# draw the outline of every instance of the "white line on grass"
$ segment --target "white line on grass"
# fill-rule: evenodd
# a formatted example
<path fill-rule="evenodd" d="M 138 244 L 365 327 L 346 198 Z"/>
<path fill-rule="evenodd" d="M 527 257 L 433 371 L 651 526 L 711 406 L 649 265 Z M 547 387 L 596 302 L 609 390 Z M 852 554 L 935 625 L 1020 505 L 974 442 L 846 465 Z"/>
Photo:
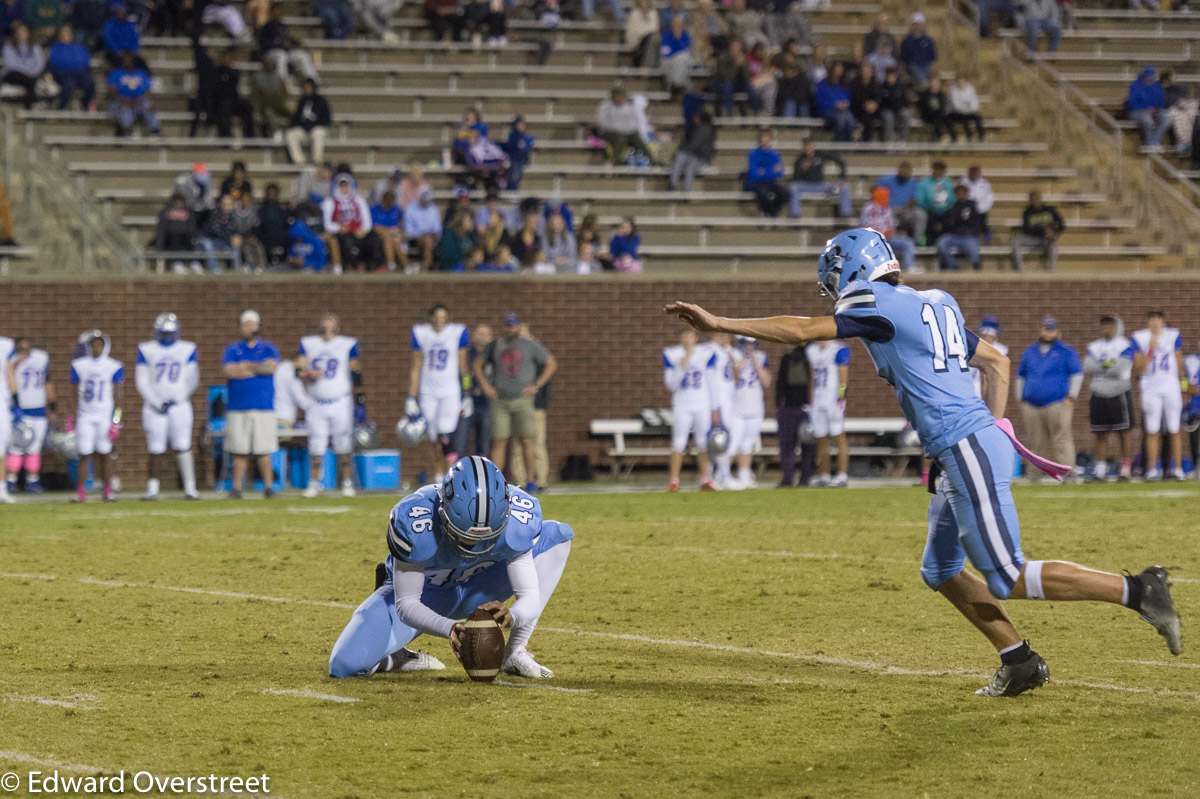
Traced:
<path fill-rule="evenodd" d="M 316 507 L 285 507 L 274 506 L 259 508 L 215 508 L 207 510 L 154 510 L 138 512 L 128 511 L 82 514 L 69 514 L 62 517 L 66 521 L 101 521 L 110 519 L 152 517 L 182 518 L 224 516 L 278 514 L 281 510 L 288 513 L 333 515 L 347 513 L 353 509 L 348 506 Z"/>
<path fill-rule="evenodd" d="M 276 597 L 244 593 L 155 584 L 134 583 L 115 581 L 108 581 L 87 577 L 83 577 L 76 580 L 83 584 L 104 586 L 109 587 L 151 589 L 205 595 L 279 603 L 292 604 L 297 604 L 344 609 L 353 609 L 357 606 L 343 603 Z"/>
<path fill-rule="evenodd" d="M 5 697 L 6 701 L 33 703 L 69 709 L 79 709 L 88 710 L 99 709 L 98 698 L 92 695 L 75 695 L 64 700 L 44 697 L 10 694 Z"/>
<path fill-rule="evenodd" d="M 117 769 L 70 763 L 52 759 L 42 758 L 19 752 L 0 750 L 0 762 L 22 763 L 26 764 L 59 769 L 66 771 L 90 773 L 102 772 L 111 773 L 117 773 Z"/>
<path fill-rule="evenodd" d="M 15 573 L 0 572 L 0 578 L 9 579 L 34 580 L 54 580 L 58 579 L 56 575 Z"/>
<path fill-rule="evenodd" d="M 352 703 L 359 702 L 361 699 L 321 693 L 306 690 L 288 689 L 279 689 L 267 688 L 262 691 L 263 694 L 289 696 L 341 703 Z"/>
<path fill-rule="evenodd" d="M 592 689 L 579 689 L 532 683 L 517 683 L 499 679 L 494 681 L 495 684 L 507 687 L 531 689 L 556 691 L 571 694 L 587 694 L 592 692 Z"/>
<path fill-rule="evenodd" d="M 1124 660 L 1118 662 L 1140 665 L 1172 668 L 1193 669 L 1200 669 L 1200 664 L 1194 663 L 1180 662 L 1147 661 L 1141 660 Z"/>

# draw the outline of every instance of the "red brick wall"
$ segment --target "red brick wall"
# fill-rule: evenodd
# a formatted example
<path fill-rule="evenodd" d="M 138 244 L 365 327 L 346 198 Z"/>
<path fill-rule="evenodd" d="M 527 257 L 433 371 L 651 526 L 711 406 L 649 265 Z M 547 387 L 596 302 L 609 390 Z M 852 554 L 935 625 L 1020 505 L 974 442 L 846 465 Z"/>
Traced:
<path fill-rule="evenodd" d="M 300 335 L 314 331 L 320 314 L 329 309 L 341 315 L 344 332 L 359 337 L 371 415 L 382 426 L 385 446 L 396 444 L 391 428 L 400 414 L 407 389 L 409 329 L 435 301 L 448 304 L 456 321 L 498 323 L 506 311 L 515 309 L 558 358 L 560 366 L 549 423 L 554 472 L 568 453 L 585 452 L 602 461 L 603 444 L 587 437 L 590 418 L 633 416 L 644 405 L 666 405 L 670 401 L 661 381 L 659 349 L 673 341 L 678 327 L 659 310 L 672 299 L 694 300 L 727 315 L 819 314 L 829 309 L 810 279 L 785 282 L 733 281 L 688 283 L 645 280 L 477 280 L 461 278 L 402 280 L 346 279 L 340 282 L 288 280 L 241 283 L 230 280 L 137 280 L 84 283 L 0 283 L 0 335 L 28 334 L 51 353 L 53 376 L 62 397 L 66 392 L 66 364 L 79 331 L 98 325 L 114 339 L 113 355 L 132 366 L 137 342 L 150 338 L 152 319 L 166 309 L 180 314 L 184 335 L 200 344 L 202 384 L 221 382 L 219 364 L 222 348 L 236 337 L 236 318 L 243 308 L 254 307 L 263 315 L 265 336 L 292 352 Z M 1147 307 L 1163 307 L 1169 323 L 1182 328 L 1190 351 L 1200 330 L 1200 281 L 1143 278 L 1125 281 L 1029 279 L 947 283 L 973 327 L 984 313 L 998 314 L 1015 360 L 1034 337 L 1045 313 L 1057 315 L 1066 341 L 1082 349 L 1094 335 L 1101 312 L 1121 313 L 1131 330 L 1141 325 Z M 854 344 L 848 411 L 853 415 L 898 415 L 897 404 L 887 385 L 873 375 L 865 350 Z M 140 410 L 130 371 L 125 400 L 127 429 L 119 444 L 122 475 L 131 487 L 140 486 L 145 463 Z M 1085 413 L 1076 413 L 1077 441 L 1086 448 Z M 775 361 L 783 348 L 767 344 L 767 352 Z M 410 458 L 404 479 L 413 477 Z M 197 420 L 203 419 L 198 391 Z M 914 280 L 919 289 L 932 284 Z"/>

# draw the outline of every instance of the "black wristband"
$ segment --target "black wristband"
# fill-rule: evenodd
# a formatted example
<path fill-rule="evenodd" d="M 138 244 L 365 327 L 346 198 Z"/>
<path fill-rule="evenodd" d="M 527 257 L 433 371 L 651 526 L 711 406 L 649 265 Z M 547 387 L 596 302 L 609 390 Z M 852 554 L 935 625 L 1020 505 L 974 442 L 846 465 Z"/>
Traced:
<path fill-rule="evenodd" d="M 57 411 L 57 403 L 54 401 L 50 401 L 47 406 L 48 410 L 53 413 Z"/>

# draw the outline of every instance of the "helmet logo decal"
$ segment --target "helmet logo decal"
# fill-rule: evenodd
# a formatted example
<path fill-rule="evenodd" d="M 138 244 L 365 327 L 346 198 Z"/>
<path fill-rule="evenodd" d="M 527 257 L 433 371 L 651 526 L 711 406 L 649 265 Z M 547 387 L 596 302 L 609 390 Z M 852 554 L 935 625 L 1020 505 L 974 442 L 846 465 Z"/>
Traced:
<path fill-rule="evenodd" d="M 477 500 L 476 507 L 476 523 L 478 527 L 487 527 L 488 521 L 487 471 L 481 456 L 472 456 L 471 461 L 475 472 Z"/>

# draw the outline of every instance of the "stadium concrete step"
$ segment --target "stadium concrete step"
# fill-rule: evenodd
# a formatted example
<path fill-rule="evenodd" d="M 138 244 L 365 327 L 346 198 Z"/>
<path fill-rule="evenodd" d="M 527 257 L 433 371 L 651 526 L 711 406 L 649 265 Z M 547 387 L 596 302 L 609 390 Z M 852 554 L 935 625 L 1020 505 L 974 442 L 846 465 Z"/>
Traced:
<path fill-rule="evenodd" d="M 1122 28 L 1088 29 L 1064 33 L 1059 48 L 1059 52 L 1082 53 L 1093 53 L 1143 51 L 1147 53 L 1148 61 L 1159 55 L 1189 54 L 1193 52 L 1195 35 L 1188 31 L 1169 29 L 1162 31 L 1128 29 Z M 1025 33 L 1008 28 L 999 33 L 1004 38 L 1024 41 Z"/>

